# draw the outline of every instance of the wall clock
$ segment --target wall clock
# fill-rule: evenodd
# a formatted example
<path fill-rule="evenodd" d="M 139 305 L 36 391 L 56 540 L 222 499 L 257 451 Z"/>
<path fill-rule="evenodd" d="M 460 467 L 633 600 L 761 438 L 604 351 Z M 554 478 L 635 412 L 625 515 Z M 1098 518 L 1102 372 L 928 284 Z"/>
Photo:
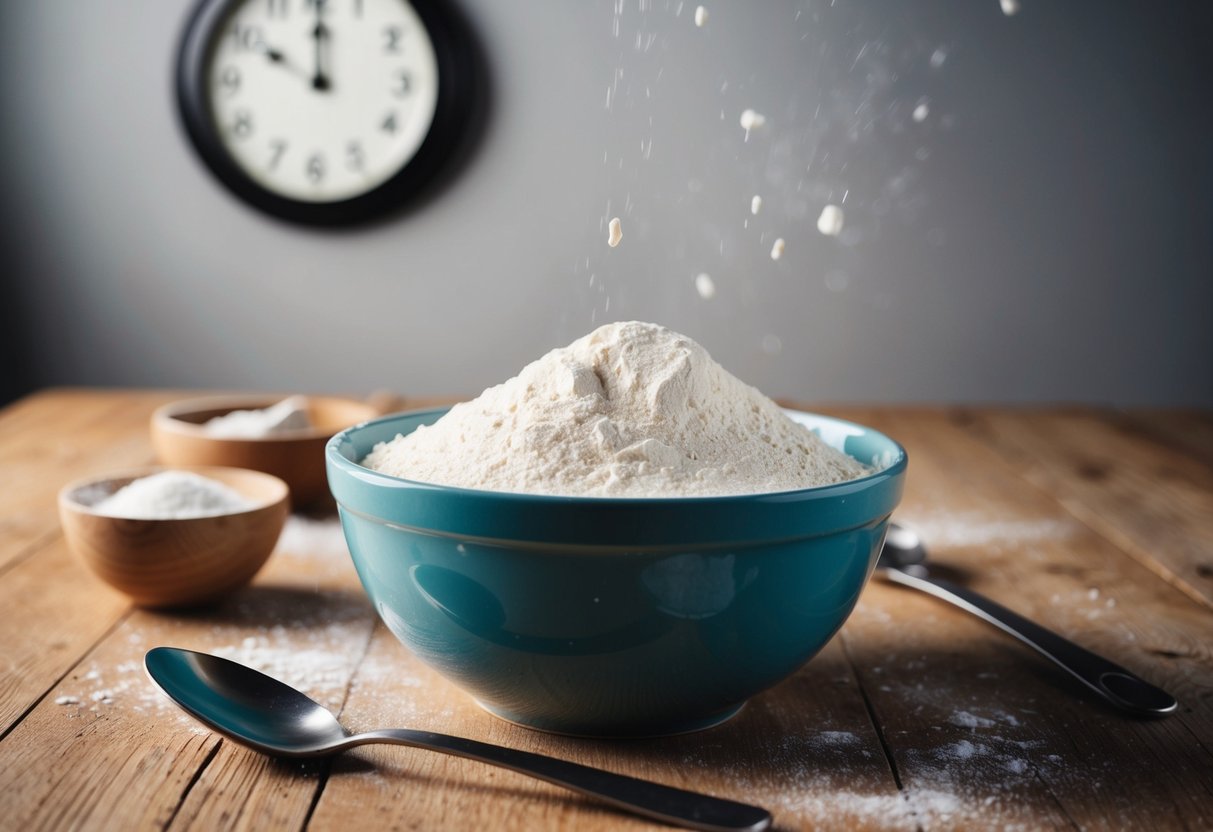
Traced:
<path fill-rule="evenodd" d="M 472 106 L 474 54 L 468 33 L 442 0 L 200 0 L 188 23 L 178 53 L 176 91 L 182 122 L 196 150 L 215 176 L 242 199 L 275 216 L 302 223 L 332 225 L 362 222 L 391 212 L 417 194 L 448 161 L 463 138 Z"/>

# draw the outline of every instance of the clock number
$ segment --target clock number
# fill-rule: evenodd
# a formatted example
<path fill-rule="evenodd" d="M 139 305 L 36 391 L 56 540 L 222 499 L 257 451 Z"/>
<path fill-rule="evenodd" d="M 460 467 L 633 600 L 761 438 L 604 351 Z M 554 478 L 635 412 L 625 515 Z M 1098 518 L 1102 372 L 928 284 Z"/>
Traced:
<path fill-rule="evenodd" d="M 365 156 L 361 143 L 357 140 L 348 142 L 347 149 L 347 164 L 350 169 L 360 171 L 364 168 Z"/>
<path fill-rule="evenodd" d="M 247 138 L 253 133 L 253 125 L 252 114 L 250 111 L 241 109 L 234 112 L 235 119 L 231 129 L 233 134 L 237 137 L 242 139 Z"/>
<path fill-rule="evenodd" d="M 384 49 L 386 53 L 401 54 L 401 45 L 402 29 L 398 26 L 387 26 L 383 31 L 383 35 L 385 40 Z"/>
<path fill-rule="evenodd" d="M 289 144 L 284 140 L 276 139 L 270 142 L 271 154 L 269 165 L 270 170 L 276 169 Z"/>
<path fill-rule="evenodd" d="M 288 4 L 287 0 L 267 0 L 267 16 L 271 18 L 277 17 L 284 18 L 287 16 L 288 8 Z"/>
<path fill-rule="evenodd" d="M 395 133 L 397 129 L 396 113 L 394 111 L 388 113 L 381 125 L 381 129 L 385 132 L 390 133 Z"/>
<path fill-rule="evenodd" d="M 312 183 L 317 184 L 324 178 L 325 172 L 325 165 L 323 155 L 318 152 L 309 157 L 305 169 L 307 177 Z"/>
<path fill-rule="evenodd" d="M 229 95 L 235 95 L 239 90 L 241 83 L 241 74 L 238 68 L 234 66 L 227 66 L 221 71 L 219 80 L 222 90 Z"/>
<path fill-rule="evenodd" d="M 395 75 L 397 84 L 393 89 L 393 94 L 397 97 L 405 97 L 411 92 L 411 76 L 406 70 L 398 70 Z"/>
<path fill-rule="evenodd" d="M 264 30 L 259 26 L 234 24 L 232 29 L 235 51 L 263 51 L 265 47 Z"/>

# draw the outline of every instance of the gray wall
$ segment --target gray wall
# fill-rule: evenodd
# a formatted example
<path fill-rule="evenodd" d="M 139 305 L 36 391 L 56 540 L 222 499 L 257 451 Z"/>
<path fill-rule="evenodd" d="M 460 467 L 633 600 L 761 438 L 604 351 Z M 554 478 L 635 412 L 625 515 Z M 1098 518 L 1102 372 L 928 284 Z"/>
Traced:
<path fill-rule="evenodd" d="M 770 394 L 815 401 L 1069 401 L 1213 405 L 1213 234 L 1209 51 L 1213 33 L 1205 3 L 1023 1 L 1020 15 L 1004 17 L 996 0 L 936 2 L 711 3 L 708 27 L 695 29 L 691 2 L 606 2 L 459 0 L 484 45 L 493 85 L 492 108 L 478 150 L 445 188 L 416 210 L 369 229 L 324 233 L 281 224 L 239 204 L 203 169 L 184 140 L 174 114 L 169 72 L 188 0 L 4 0 L 0 7 L 0 214 L 6 287 L 7 391 L 50 384 L 159 385 L 365 393 L 382 387 L 413 394 L 472 394 L 608 319 L 660 321 L 701 341 L 726 367 Z M 846 193 L 847 226 L 841 239 L 822 237 L 814 226 L 821 205 Z M 748 106 L 768 115 L 768 129 L 745 142 L 737 115 Z M 625 241 L 613 251 L 605 245 L 605 222 L 623 218 Z M 708 302 L 692 282 L 701 270 L 712 274 L 719 293 Z M 744 227 L 753 193 L 764 195 L 765 209 Z M 776 235 L 788 240 L 782 261 L 767 256 Z M 910 114 L 924 98 L 931 112 L 920 124 Z"/>

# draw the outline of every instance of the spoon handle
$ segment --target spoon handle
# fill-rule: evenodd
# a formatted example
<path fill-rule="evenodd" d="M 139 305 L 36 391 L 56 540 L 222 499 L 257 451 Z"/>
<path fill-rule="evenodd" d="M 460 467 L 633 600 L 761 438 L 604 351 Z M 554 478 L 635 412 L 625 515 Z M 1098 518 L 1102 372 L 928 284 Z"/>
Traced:
<path fill-rule="evenodd" d="M 1177 710 L 1178 703 L 1171 695 L 1145 681 L 1121 666 L 1083 648 L 1052 631 L 1025 618 L 988 598 L 962 586 L 928 575 L 918 575 L 896 568 L 887 568 L 884 576 L 897 583 L 921 590 L 966 610 L 1008 633 L 1044 655 L 1115 706 L 1137 715 L 1162 716 Z"/>
<path fill-rule="evenodd" d="M 437 751 L 475 760 L 519 772 L 602 800 L 619 808 L 667 823 L 708 832 L 760 832 L 770 827 L 771 814 L 762 808 L 658 784 L 534 753 L 492 745 L 468 739 L 427 731 L 407 729 L 385 729 L 354 735 L 348 738 L 346 746 L 373 743 L 399 744 Z"/>

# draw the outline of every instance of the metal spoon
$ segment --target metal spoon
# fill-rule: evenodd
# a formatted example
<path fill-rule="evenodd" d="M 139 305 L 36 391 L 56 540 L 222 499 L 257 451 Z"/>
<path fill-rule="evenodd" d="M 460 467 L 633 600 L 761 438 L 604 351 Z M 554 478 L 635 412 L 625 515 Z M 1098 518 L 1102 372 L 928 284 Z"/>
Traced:
<path fill-rule="evenodd" d="M 170 647 L 156 647 L 147 652 L 144 663 L 150 678 L 183 709 L 208 726 L 238 742 L 269 755 L 288 757 L 324 756 L 369 743 L 387 743 L 418 747 L 471 759 L 519 772 L 602 800 L 614 806 L 662 822 L 708 832 L 761 832 L 769 827 L 773 817 L 762 808 L 669 787 L 533 753 L 422 730 L 386 729 L 351 735 L 328 710 L 290 686 L 239 663 L 208 654 Z"/>
<path fill-rule="evenodd" d="M 878 562 L 878 572 L 889 581 L 917 589 L 949 602 L 983 619 L 1032 647 L 1117 707 L 1137 715 L 1160 716 L 1174 712 L 1179 704 L 1170 694 L 1148 683 L 1129 671 L 996 603 L 972 590 L 930 575 L 925 565 L 927 552 L 919 536 L 911 530 L 891 523 Z"/>

